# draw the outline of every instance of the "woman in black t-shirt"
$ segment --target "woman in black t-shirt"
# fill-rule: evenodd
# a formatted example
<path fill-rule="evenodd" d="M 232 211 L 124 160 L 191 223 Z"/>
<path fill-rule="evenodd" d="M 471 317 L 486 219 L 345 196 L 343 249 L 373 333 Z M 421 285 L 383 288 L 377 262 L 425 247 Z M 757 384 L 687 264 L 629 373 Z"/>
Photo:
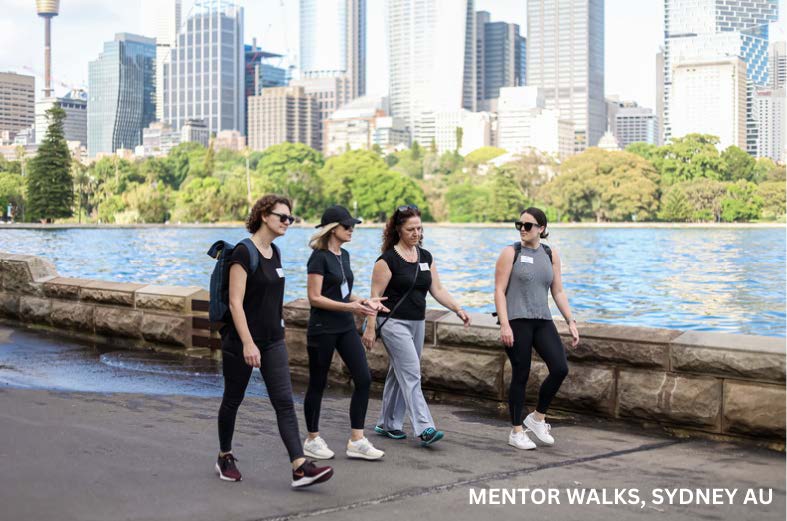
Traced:
<path fill-rule="evenodd" d="M 253 368 L 260 369 L 270 400 L 276 412 L 280 435 L 287 449 L 292 465 L 292 487 L 301 487 L 326 481 L 334 474 L 331 467 L 318 467 L 304 458 L 293 401 L 288 358 L 284 337 L 284 325 L 282 313 L 285 279 L 278 248 L 272 244 L 275 239 L 284 235 L 294 219 L 291 214 L 292 204 L 287 198 L 267 194 L 254 204 L 246 224 L 256 251 L 250 251 L 243 242 L 234 248 L 230 259 L 229 280 L 229 307 L 233 321 L 222 328 L 222 365 L 225 387 L 218 417 L 220 451 L 215 468 L 222 480 L 241 481 L 232 450 L 232 441 L 237 411 L 243 399 Z M 252 255 L 258 259 L 256 270 L 251 271 Z"/>
<path fill-rule="evenodd" d="M 387 309 L 378 302 L 382 299 L 363 299 L 352 294 L 354 277 L 350 264 L 350 255 L 341 245 L 351 240 L 355 225 L 362 221 L 352 217 L 346 207 L 332 206 L 324 212 L 316 234 L 310 239 L 310 246 L 313 250 L 307 265 L 308 277 L 307 290 L 311 308 L 307 338 L 307 348 L 309 359 L 309 383 L 304 402 L 304 413 L 309 434 L 303 445 L 305 454 L 315 459 L 329 459 L 335 456 L 319 433 L 320 405 L 334 351 L 338 352 L 350 372 L 354 386 L 350 406 L 351 436 L 346 448 L 346 455 L 351 458 L 375 460 L 384 457 L 384 452 L 375 448 L 364 436 L 363 432 L 371 380 L 364 349 L 352 314 L 374 315 L 376 311 Z"/>
<path fill-rule="evenodd" d="M 443 438 L 443 432 L 436 429 L 421 389 L 420 360 L 424 342 L 425 328 L 426 295 L 427 291 L 441 304 L 454 312 L 466 326 L 471 322 L 468 315 L 454 300 L 440 282 L 436 266 L 430 252 L 420 247 L 423 235 L 419 209 L 414 206 L 402 206 L 391 216 L 384 230 L 382 252 L 373 269 L 371 295 L 387 297 L 386 305 L 392 312 L 378 312 L 375 329 L 373 320 L 367 319 L 363 342 L 369 349 L 375 343 L 377 328 L 389 357 L 390 363 L 384 387 L 382 410 L 375 431 L 379 434 L 396 440 L 407 437 L 402 430 L 405 412 L 409 410 L 412 426 L 422 445 L 427 446 Z"/>

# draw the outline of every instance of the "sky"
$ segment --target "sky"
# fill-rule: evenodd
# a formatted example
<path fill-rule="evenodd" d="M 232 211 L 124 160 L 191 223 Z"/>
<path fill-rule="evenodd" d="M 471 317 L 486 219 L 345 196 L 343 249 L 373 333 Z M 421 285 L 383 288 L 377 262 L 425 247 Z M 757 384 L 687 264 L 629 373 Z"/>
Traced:
<path fill-rule="evenodd" d="M 655 108 L 656 75 L 655 56 L 663 42 L 663 0 L 605 0 L 605 92 L 607 96 L 618 95 L 623 100 L 633 100 L 646 107 Z M 142 0 L 61 0 L 60 15 L 53 20 L 52 37 L 53 84 L 56 94 L 62 95 L 71 87 L 87 88 L 88 62 L 95 59 L 102 50 L 104 41 L 111 41 L 117 32 L 143 33 Z M 36 75 L 37 97 L 43 87 L 43 21 L 36 16 L 33 0 L 3 0 L 3 16 L 0 20 L 0 70 Z M 238 0 L 245 8 L 245 39 L 248 44 L 253 36 L 264 49 L 287 55 L 287 62 L 296 65 L 299 39 L 298 16 L 298 0 Z M 367 94 L 383 96 L 387 93 L 387 56 L 384 21 L 385 0 L 367 0 Z M 476 9 L 489 11 L 493 20 L 519 24 L 521 33 L 526 34 L 526 0 L 476 0 Z M 784 22 L 787 0 L 780 0 L 780 23 L 771 26 L 771 40 L 784 40 L 787 33 Z M 183 0 L 184 19 L 193 0 Z"/>

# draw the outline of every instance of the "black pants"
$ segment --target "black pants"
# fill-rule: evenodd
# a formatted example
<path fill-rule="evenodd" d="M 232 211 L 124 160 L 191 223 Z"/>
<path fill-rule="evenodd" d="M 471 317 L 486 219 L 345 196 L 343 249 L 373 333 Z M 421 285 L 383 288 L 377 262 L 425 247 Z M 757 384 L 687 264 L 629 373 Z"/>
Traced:
<path fill-rule="evenodd" d="M 512 366 L 512 376 L 509 391 L 509 409 L 511 421 L 514 426 L 522 424 L 526 390 L 531 364 L 532 348 L 534 347 L 547 366 L 549 373 L 540 387 L 536 411 L 545 415 L 551 402 L 568 373 L 566 354 L 563 345 L 556 328 L 552 320 L 526 319 L 515 319 L 510 322 L 514 339 L 513 347 L 505 349 Z"/>
<path fill-rule="evenodd" d="M 290 461 L 303 457 L 302 443 L 300 439 L 299 428 L 294 406 L 287 350 L 283 339 L 268 345 L 258 345 L 261 352 L 261 372 L 269 398 L 276 414 L 279 432 L 288 452 Z M 226 452 L 232 450 L 232 441 L 237 411 L 243 399 L 253 368 L 246 363 L 242 355 L 242 347 L 225 338 L 223 342 L 222 356 L 225 387 L 218 417 L 218 426 L 220 450 Z"/>
<path fill-rule="evenodd" d="M 363 429 L 367 410 L 371 378 L 363 345 L 357 331 L 353 329 L 344 333 L 332 334 L 309 335 L 307 345 L 310 375 L 308 388 L 304 400 L 304 411 L 307 428 L 310 433 L 319 432 L 319 422 L 321 402 L 335 348 L 339 354 L 350 372 L 354 386 L 350 404 L 350 420 L 352 429 Z"/>

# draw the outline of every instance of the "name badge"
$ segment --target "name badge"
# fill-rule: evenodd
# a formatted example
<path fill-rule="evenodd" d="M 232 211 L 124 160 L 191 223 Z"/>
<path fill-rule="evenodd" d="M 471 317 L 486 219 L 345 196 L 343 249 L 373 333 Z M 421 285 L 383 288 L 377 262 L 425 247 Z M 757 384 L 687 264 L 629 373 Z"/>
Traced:
<path fill-rule="evenodd" d="M 285 277 L 284 272 L 282 268 L 276 268 L 276 271 L 280 278 L 284 278 Z"/>
<path fill-rule="evenodd" d="M 428 263 L 424 262 L 420 263 L 419 262 L 420 271 L 430 271 L 430 268 Z"/>
<path fill-rule="evenodd" d="M 525 263 L 533 264 L 534 262 L 534 258 L 529 256 L 521 255 L 520 260 L 520 262 Z"/>
<path fill-rule="evenodd" d="M 281 319 L 281 327 L 284 328 L 285 328 L 285 323 L 283 319 Z"/>
<path fill-rule="evenodd" d="M 349 296 L 350 292 L 349 286 L 347 282 L 343 282 L 341 285 L 341 290 L 342 298 L 345 298 Z"/>

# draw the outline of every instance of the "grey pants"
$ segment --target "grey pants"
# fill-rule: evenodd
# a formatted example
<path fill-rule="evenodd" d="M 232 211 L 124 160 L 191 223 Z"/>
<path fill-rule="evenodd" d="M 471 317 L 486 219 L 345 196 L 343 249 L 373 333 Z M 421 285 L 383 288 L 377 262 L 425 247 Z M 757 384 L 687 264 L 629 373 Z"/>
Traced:
<path fill-rule="evenodd" d="M 385 430 L 402 430 L 405 412 L 409 410 L 412 426 L 416 436 L 421 434 L 424 430 L 430 427 L 434 428 L 434 423 L 421 388 L 421 375 L 420 360 L 424 342 L 425 321 L 389 319 L 383 327 L 380 334 L 389 358 L 389 368 L 385 382 L 381 415 L 377 423 Z M 384 318 L 378 318 L 379 325 Z"/>

